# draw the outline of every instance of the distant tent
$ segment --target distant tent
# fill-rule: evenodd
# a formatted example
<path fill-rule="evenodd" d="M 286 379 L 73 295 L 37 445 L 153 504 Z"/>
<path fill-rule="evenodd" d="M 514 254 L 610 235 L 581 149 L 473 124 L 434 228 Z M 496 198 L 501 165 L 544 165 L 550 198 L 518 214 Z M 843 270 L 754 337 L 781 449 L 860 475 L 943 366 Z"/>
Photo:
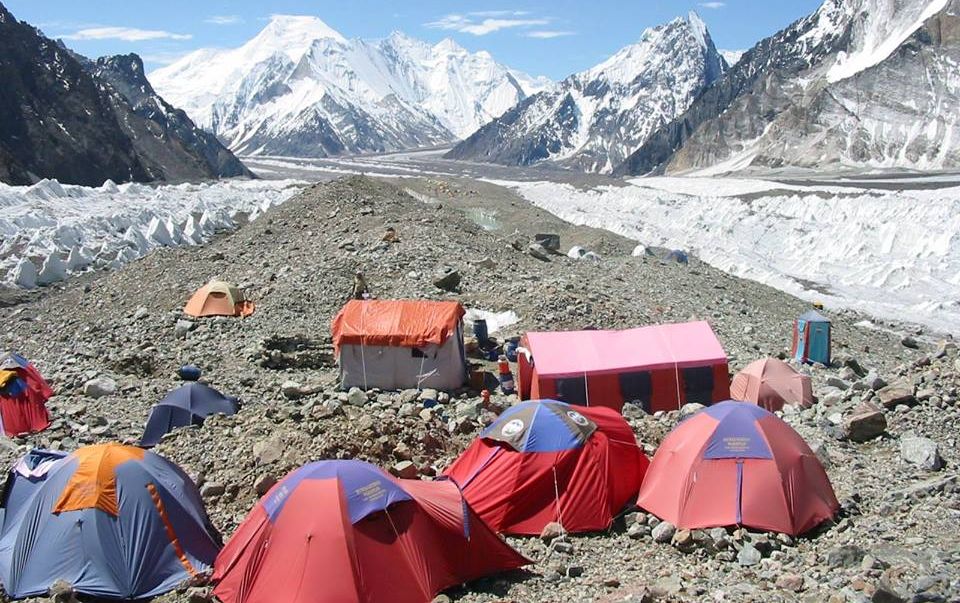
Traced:
<path fill-rule="evenodd" d="M 523 353 L 518 355 L 520 399 L 555 399 L 574 404 L 590 406 L 606 406 L 619 411 L 626 402 L 638 403 L 648 412 L 679 409 L 686 402 L 697 402 L 706 405 L 729 398 L 729 380 L 726 354 L 709 324 L 701 322 L 650 326 L 620 331 L 529 332 L 522 339 Z"/>
<path fill-rule="evenodd" d="M 466 310 L 457 302 L 448 301 L 399 300 L 350 300 L 332 321 L 332 334 L 343 387 L 396 389 L 417 388 L 455 389 L 466 382 L 466 359 L 464 347 L 462 320 Z"/>
<path fill-rule="evenodd" d="M 605 530 L 627 502 L 635 498 L 649 462 L 637 445 L 633 431 L 618 412 L 604 407 L 576 407 L 560 402 L 547 400 L 524 402 L 508 409 L 444 472 L 460 485 L 468 502 L 491 528 L 501 533 L 538 535 L 549 522 L 559 522 L 566 531 L 575 533 Z"/>
<path fill-rule="evenodd" d="M 255 309 L 255 304 L 245 298 L 241 290 L 229 283 L 222 281 L 214 280 L 197 290 L 187 303 L 183 310 L 185 314 L 194 317 L 223 316 L 234 316 L 245 317 L 251 315 Z"/>
<path fill-rule="evenodd" d="M 728 526 L 742 526 L 797 535 L 808 531 L 838 513 L 839 506 L 828 477 L 818 459 L 799 435 L 782 420 L 759 406 L 746 402 L 726 401 L 704 409 L 682 422 L 663 440 L 652 461 L 641 488 L 637 505 L 684 530 Z"/>
<path fill-rule="evenodd" d="M 153 597 L 176 588 L 180 583 L 209 569 L 219 549 L 219 536 L 211 529 L 198 489 L 178 466 L 157 455 L 139 448 L 114 443 L 83 447 L 53 465 L 32 495 L 18 504 L 18 510 L 8 509 L 0 533 L 0 579 L 8 596 L 18 598 L 45 595 L 51 584 L 60 579 L 70 583 L 81 594 L 99 598 L 136 599 Z"/>
<path fill-rule="evenodd" d="M 515 569 L 531 563 L 498 537 L 470 508 L 453 481 L 398 480 L 375 466 L 354 460 L 312 462 L 288 474 L 259 501 L 217 558 L 214 571 L 215 595 L 225 603 L 311 602 L 316 603 L 364 602 L 427 603 L 444 589 L 491 574 Z"/>
<path fill-rule="evenodd" d="M 813 309 L 796 318 L 794 324 L 791 356 L 800 362 L 819 363 L 829 366 L 831 359 L 831 321 Z"/>
<path fill-rule="evenodd" d="M 731 385 L 731 397 L 736 400 L 748 401 L 759 405 L 772 412 L 782 409 L 785 403 L 807 408 L 813 404 L 812 386 L 810 377 L 795 370 L 789 365 L 777 359 L 766 358 L 752 362 L 735 376 Z"/>
<path fill-rule="evenodd" d="M 238 399 L 225 396 L 215 389 L 198 382 L 188 382 L 171 392 L 152 408 L 140 444 L 145 447 L 151 447 L 157 445 L 165 434 L 178 427 L 190 425 L 201 425 L 206 417 L 213 414 L 234 415 L 238 409 Z"/>
<path fill-rule="evenodd" d="M 50 418 L 45 403 L 52 396 L 53 391 L 36 368 L 25 357 L 13 352 L 9 352 L 0 356 L 0 422 L 5 433 L 10 436 L 41 431 L 50 426 Z"/>

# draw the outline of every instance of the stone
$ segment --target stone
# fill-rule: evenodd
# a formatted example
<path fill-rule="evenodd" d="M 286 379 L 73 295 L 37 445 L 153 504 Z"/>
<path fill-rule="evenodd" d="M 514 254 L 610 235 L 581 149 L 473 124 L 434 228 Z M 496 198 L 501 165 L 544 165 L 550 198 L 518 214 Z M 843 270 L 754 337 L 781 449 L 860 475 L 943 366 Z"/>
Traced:
<path fill-rule="evenodd" d="M 850 415 L 845 418 L 842 427 L 842 434 L 844 438 L 856 442 L 865 442 L 877 437 L 885 432 L 887 424 L 883 411 L 875 404 L 871 402 L 864 402 L 854 409 Z"/>
<path fill-rule="evenodd" d="M 858 546 L 854 545 L 841 545 L 828 551 L 826 557 L 826 564 L 831 568 L 849 568 L 858 566 L 861 562 L 865 554 L 863 550 Z"/>
<path fill-rule="evenodd" d="M 803 576 L 796 574 L 787 573 L 779 576 L 776 581 L 776 586 L 781 589 L 793 592 L 799 592 L 803 590 L 804 582 Z"/>
<path fill-rule="evenodd" d="M 881 403 L 887 409 L 896 407 L 897 405 L 904 404 L 911 406 L 916 403 L 913 386 L 904 380 L 899 380 L 876 391 Z"/>
<path fill-rule="evenodd" d="M 584 574 L 584 570 L 582 566 L 576 565 L 571 565 L 566 568 L 566 573 L 567 577 L 574 578 L 580 577 Z"/>
<path fill-rule="evenodd" d="M 181 339 L 186 337 L 188 333 L 195 329 L 196 323 L 192 321 L 184 319 L 178 319 L 174 326 L 174 336 Z"/>
<path fill-rule="evenodd" d="M 874 371 L 870 371 L 864 378 L 864 382 L 870 390 L 876 391 L 881 389 L 887 386 L 887 382 Z"/>
<path fill-rule="evenodd" d="M 390 469 L 390 473 L 399 478 L 404 479 L 416 479 L 419 475 L 419 471 L 416 465 L 412 461 L 404 460 L 406 461 L 401 461 L 393 465 Z"/>
<path fill-rule="evenodd" d="M 113 395 L 117 390 L 117 382 L 110 378 L 101 376 L 87 381 L 84 385 L 83 391 L 84 395 L 94 398 L 100 398 L 106 396 Z"/>
<path fill-rule="evenodd" d="M 351 387 L 347 393 L 347 403 L 354 406 L 362 406 L 366 405 L 368 400 L 366 392 L 357 387 Z"/>
<path fill-rule="evenodd" d="M 663 520 L 655 526 L 652 531 L 651 534 L 654 540 L 659 543 L 666 543 L 671 542 L 676 532 L 676 527 L 672 524 Z"/>
<path fill-rule="evenodd" d="M 532 243 L 528 245 L 527 250 L 528 255 L 545 262 L 549 262 L 551 260 L 550 255 L 546 248 L 542 245 L 538 243 Z"/>
<path fill-rule="evenodd" d="M 225 493 L 226 489 L 224 485 L 216 482 L 206 482 L 201 488 L 200 493 L 205 498 L 213 498 L 221 496 Z"/>
<path fill-rule="evenodd" d="M 635 540 L 639 540 L 651 535 L 651 529 L 648 525 L 641 523 L 636 523 L 631 525 L 626 531 L 628 538 Z"/>
<path fill-rule="evenodd" d="M 540 534 L 540 539 L 547 543 L 551 542 L 551 541 L 564 535 L 564 530 L 561 524 L 557 522 L 550 522 L 545 525 Z"/>
<path fill-rule="evenodd" d="M 831 460 L 829 450 L 825 442 L 821 440 L 815 440 L 810 442 L 810 448 L 825 469 L 831 468 Z"/>
<path fill-rule="evenodd" d="M 211 603 L 214 599 L 211 588 L 194 587 L 188 588 L 186 594 L 188 603 Z"/>
<path fill-rule="evenodd" d="M 263 497 L 277 482 L 276 477 L 271 474 L 263 474 L 254 482 L 254 489 L 257 495 Z"/>
<path fill-rule="evenodd" d="M 836 388 L 843 391 L 847 390 L 851 387 L 849 383 L 843 379 L 833 376 L 827 377 L 826 383 L 828 386 Z"/>
<path fill-rule="evenodd" d="M 262 466 L 271 464 L 280 460 L 284 453 L 284 443 L 275 437 L 268 440 L 260 440 L 254 443 L 252 451 L 257 465 Z"/>
<path fill-rule="evenodd" d="M 301 398 L 315 393 L 315 389 L 303 385 L 295 381 L 289 380 L 283 382 L 281 386 L 281 392 L 284 397 L 291 400 Z"/>
<path fill-rule="evenodd" d="M 437 389 L 427 388 L 422 390 L 419 394 L 418 399 L 422 402 L 433 401 L 437 401 L 439 396 Z"/>
<path fill-rule="evenodd" d="M 923 470 L 928 471 L 937 471 L 943 468 L 944 464 L 943 458 L 941 457 L 938 444 L 930 438 L 916 436 L 912 434 L 905 434 L 901 439 L 900 445 L 901 457 L 904 461 L 917 466 Z"/>
<path fill-rule="evenodd" d="M 62 579 L 58 579 L 49 587 L 48 596 L 56 603 L 77 603 L 78 601 L 74 588 L 70 583 Z"/>
<path fill-rule="evenodd" d="M 682 420 L 696 413 L 705 408 L 705 406 L 701 404 L 697 403 L 687 403 L 681 407 L 679 412 L 680 420 Z"/>
<path fill-rule="evenodd" d="M 870 599 L 871 603 L 906 603 L 908 600 L 907 596 L 903 594 L 896 588 L 883 579 L 877 584 L 873 594 Z"/>
<path fill-rule="evenodd" d="M 690 548 L 694 543 L 694 539 L 690 530 L 680 529 L 675 532 L 672 541 L 672 543 L 679 548 Z"/>
<path fill-rule="evenodd" d="M 748 543 L 745 543 L 737 554 L 737 561 L 739 565 L 748 567 L 758 564 L 762 559 L 762 555 L 760 551 L 752 545 Z"/>
<path fill-rule="evenodd" d="M 912 349 L 918 349 L 919 345 L 916 339 L 909 335 L 905 335 L 907 336 L 902 337 L 900 343 L 905 347 Z"/>
<path fill-rule="evenodd" d="M 457 291 L 460 286 L 462 279 L 461 275 L 458 270 L 451 269 L 442 272 L 432 281 L 434 286 L 442 290 L 452 292 Z"/>
<path fill-rule="evenodd" d="M 551 547 L 554 551 L 563 554 L 572 554 L 574 551 L 574 547 L 572 543 L 568 541 L 559 538 L 554 540 Z"/>

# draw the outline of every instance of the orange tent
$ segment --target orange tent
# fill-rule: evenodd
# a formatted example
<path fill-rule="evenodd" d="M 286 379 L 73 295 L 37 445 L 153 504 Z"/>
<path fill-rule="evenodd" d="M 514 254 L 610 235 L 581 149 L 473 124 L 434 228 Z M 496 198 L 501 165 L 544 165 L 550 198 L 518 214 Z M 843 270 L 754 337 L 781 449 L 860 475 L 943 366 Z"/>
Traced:
<path fill-rule="evenodd" d="M 332 332 L 334 345 L 338 349 L 344 345 L 384 346 L 397 347 L 422 347 L 430 344 L 440 345 L 456 332 L 465 313 L 463 306 L 459 302 L 446 301 L 399 300 L 350 300 L 333 319 Z"/>
<path fill-rule="evenodd" d="M 245 299 L 241 291 L 233 285 L 225 282 L 214 280 L 197 290 L 184 307 L 184 313 L 193 317 L 220 316 L 238 316 L 245 317 L 250 315 L 254 312 L 255 304 L 251 301 Z"/>
<path fill-rule="evenodd" d="M 787 403 L 809 408 L 813 402 L 811 381 L 810 377 L 798 372 L 782 361 L 772 358 L 767 358 L 754 361 L 735 376 L 730 389 L 732 398 L 757 404 L 772 412 L 779 410 Z"/>

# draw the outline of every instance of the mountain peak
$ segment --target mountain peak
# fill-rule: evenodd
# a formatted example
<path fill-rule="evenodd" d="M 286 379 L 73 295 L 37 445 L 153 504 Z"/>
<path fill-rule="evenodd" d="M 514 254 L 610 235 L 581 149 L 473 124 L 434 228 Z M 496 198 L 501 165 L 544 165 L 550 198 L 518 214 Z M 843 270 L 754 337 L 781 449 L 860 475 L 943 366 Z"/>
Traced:
<path fill-rule="evenodd" d="M 707 27 L 705 23 L 696 11 L 691 10 L 688 14 L 686 20 L 690 27 L 694 35 L 701 47 L 706 48 L 708 47 L 707 39 L 709 35 Z"/>
<path fill-rule="evenodd" d="M 299 46 L 317 39 L 330 39 L 343 43 L 347 41 L 345 37 L 316 16 L 308 15 L 297 15 L 275 14 L 271 16 L 269 24 L 255 37 L 263 42 L 271 41 L 277 44 L 293 43 Z"/>
<path fill-rule="evenodd" d="M 458 52 L 467 52 L 465 48 L 464 48 L 451 38 L 447 37 L 442 40 L 434 46 L 435 51 L 447 53 Z"/>

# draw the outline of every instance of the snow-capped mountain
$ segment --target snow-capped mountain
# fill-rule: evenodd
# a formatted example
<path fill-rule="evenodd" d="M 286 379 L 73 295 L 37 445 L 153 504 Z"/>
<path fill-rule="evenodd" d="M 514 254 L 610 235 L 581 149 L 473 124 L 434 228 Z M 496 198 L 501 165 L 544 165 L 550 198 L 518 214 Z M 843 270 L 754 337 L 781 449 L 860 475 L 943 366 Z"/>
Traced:
<path fill-rule="evenodd" d="M 757 44 L 682 115 L 656 132 L 616 171 L 641 175 L 653 171 L 677 172 L 703 170 L 719 173 L 754 168 L 855 168 L 870 167 L 949 168 L 960 166 L 960 110 L 960 0 L 826 0 L 814 13 Z"/>
<path fill-rule="evenodd" d="M 314 16 L 275 16 L 259 34 L 239 48 L 226 50 L 201 49 L 149 75 L 151 82 L 167 98 L 182 107 L 202 126 L 213 131 L 234 150 L 246 154 L 318 156 L 387 151 L 446 143 L 467 135 L 527 96 L 549 85 L 548 80 L 533 78 L 500 65 L 486 52 L 470 53 L 449 39 L 432 46 L 396 32 L 382 41 L 348 40 Z"/>
<path fill-rule="evenodd" d="M 525 100 L 498 119 L 490 122 L 452 150 L 446 157 L 526 166 L 544 160 L 589 171 L 609 172 L 645 141 L 650 134 L 682 113 L 704 89 L 725 72 L 726 64 L 718 52 L 703 21 L 693 12 L 685 18 L 679 18 L 659 27 L 646 30 L 638 43 L 623 48 L 598 66 L 571 76 L 549 89 Z"/>
<path fill-rule="evenodd" d="M 224 176 L 250 176 L 249 171 L 212 135 L 196 127 L 183 112 L 169 105 L 153 91 L 143 74 L 143 64 L 136 54 L 107 57 L 92 61 L 73 52 L 26 23 L 19 21 L 0 3 L 0 103 L 0 181 L 15 184 L 31 184 L 45 178 L 56 178 L 65 183 L 98 185 L 109 179 L 116 181 L 202 180 Z"/>

